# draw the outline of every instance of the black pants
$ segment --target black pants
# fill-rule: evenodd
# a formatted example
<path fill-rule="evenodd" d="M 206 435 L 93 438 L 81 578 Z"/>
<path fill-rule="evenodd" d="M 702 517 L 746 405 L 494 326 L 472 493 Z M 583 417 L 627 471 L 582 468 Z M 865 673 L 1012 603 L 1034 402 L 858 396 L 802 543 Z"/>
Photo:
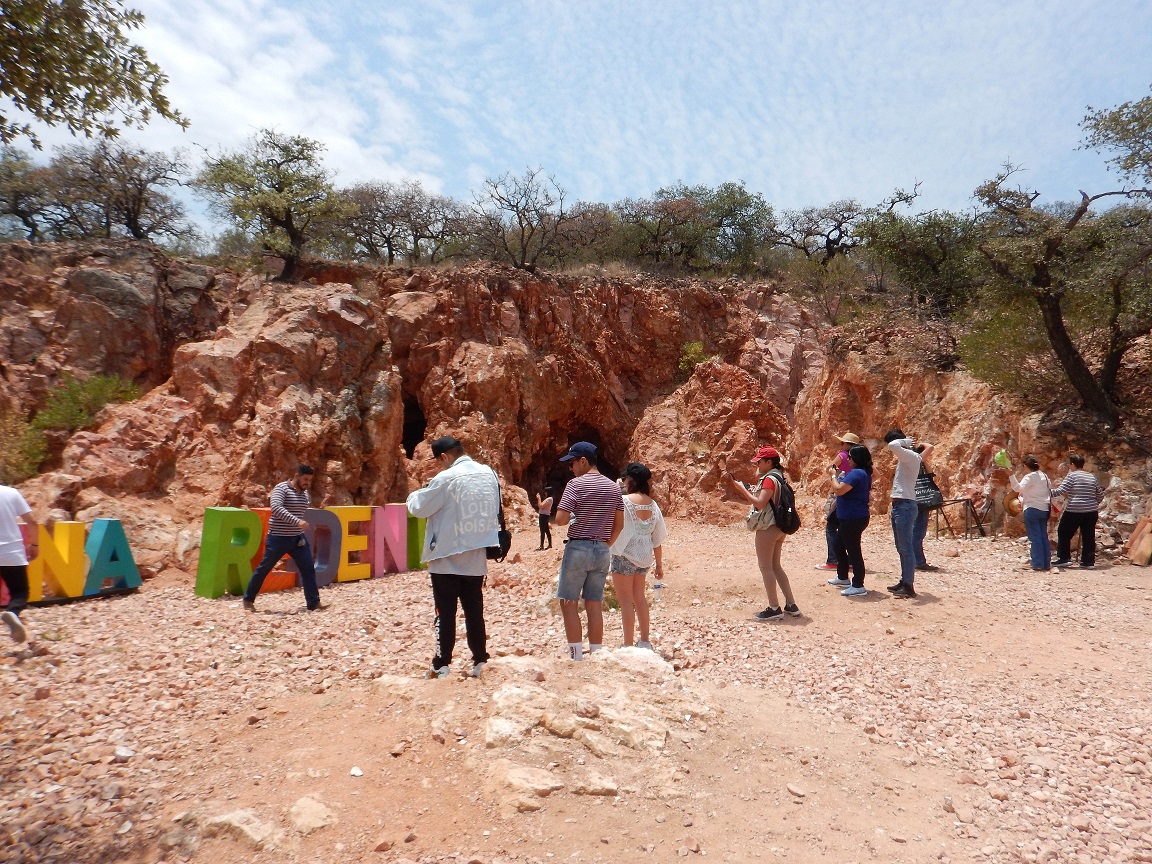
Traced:
<path fill-rule="evenodd" d="M 29 585 L 26 565 L 12 565 L 8 566 L 0 566 L 0 576 L 7 587 L 10 595 L 9 601 L 5 609 L 18 615 L 27 606 L 29 593 Z"/>
<path fill-rule="evenodd" d="M 547 548 L 551 548 L 552 544 L 552 539 L 550 529 L 549 515 L 541 513 L 539 516 L 540 542 L 540 547 L 544 549 L 545 543 L 545 538 L 547 541 Z"/>
<path fill-rule="evenodd" d="M 1080 564 L 1088 566 L 1094 565 L 1096 548 L 1095 539 L 1095 529 L 1098 518 L 1098 512 L 1071 512 L 1065 511 L 1061 516 L 1057 529 L 1057 559 L 1061 561 L 1071 560 L 1070 544 L 1073 537 L 1078 530 L 1081 536 L 1080 551 Z"/>
<path fill-rule="evenodd" d="M 826 563 L 834 565 L 838 563 L 837 550 L 837 536 L 839 521 L 834 508 L 826 516 L 826 540 L 827 552 Z"/>
<path fill-rule="evenodd" d="M 869 516 L 855 519 L 839 519 L 837 535 L 837 570 L 838 578 L 847 579 L 850 564 L 852 571 L 852 587 L 864 587 L 865 569 L 861 545 L 862 535 L 869 523 Z"/>
<path fill-rule="evenodd" d="M 486 648 L 487 639 L 483 614 L 483 577 L 431 573 L 435 610 L 435 621 L 434 626 L 438 653 L 432 660 L 433 667 L 437 669 L 451 664 L 456 638 L 456 622 L 457 602 L 463 608 L 467 640 L 474 663 L 486 662 L 489 658 Z"/>

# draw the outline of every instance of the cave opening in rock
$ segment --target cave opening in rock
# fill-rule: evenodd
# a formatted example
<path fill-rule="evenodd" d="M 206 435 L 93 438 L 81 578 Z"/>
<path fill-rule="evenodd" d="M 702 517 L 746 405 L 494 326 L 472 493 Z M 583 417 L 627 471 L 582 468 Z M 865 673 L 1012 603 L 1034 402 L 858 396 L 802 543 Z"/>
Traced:
<path fill-rule="evenodd" d="M 567 463 L 559 461 L 561 456 L 566 454 L 571 445 L 579 441 L 586 441 L 596 445 L 598 452 L 598 467 L 599 471 L 614 480 L 619 476 L 619 468 L 605 453 L 602 437 L 599 431 L 589 424 L 581 424 L 574 429 L 566 432 L 560 431 L 552 437 L 555 442 L 567 442 L 536 453 L 524 474 L 524 484 L 530 500 L 535 496 L 543 497 L 542 490 L 549 489 L 554 499 L 554 508 L 558 504 L 566 484 L 573 476 Z"/>
<path fill-rule="evenodd" d="M 405 396 L 403 400 L 403 417 L 402 444 L 407 458 L 413 458 L 415 447 L 423 440 L 427 426 L 426 418 L 417 400 L 413 397 Z"/>

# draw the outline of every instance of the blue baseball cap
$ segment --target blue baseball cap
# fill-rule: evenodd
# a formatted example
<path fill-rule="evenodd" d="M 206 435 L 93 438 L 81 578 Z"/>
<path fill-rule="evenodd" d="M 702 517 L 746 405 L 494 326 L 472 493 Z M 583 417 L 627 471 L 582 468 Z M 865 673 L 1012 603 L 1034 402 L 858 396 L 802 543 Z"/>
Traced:
<path fill-rule="evenodd" d="M 597 448 L 592 443 L 581 441 L 572 445 L 568 453 L 564 456 L 560 458 L 560 461 L 570 461 L 580 457 L 589 458 L 595 458 L 597 454 Z"/>

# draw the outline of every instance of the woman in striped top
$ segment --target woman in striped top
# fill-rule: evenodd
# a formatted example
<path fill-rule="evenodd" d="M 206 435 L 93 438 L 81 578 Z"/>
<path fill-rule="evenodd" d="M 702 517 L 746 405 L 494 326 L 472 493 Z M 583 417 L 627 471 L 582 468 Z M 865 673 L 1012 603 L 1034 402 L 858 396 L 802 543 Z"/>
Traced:
<path fill-rule="evenodd" d="M 1095 528 L 1098 518 L 1099 506 L 1103 499 L 1104 492 L 1093 474 L 1083 470 L 1085 461 L 1080 454 L 1070 454 L 1069 459 L 1072 468 L 1052 494 L 1064 498 L 1065 507 L 1057 528 L 1057 560 L 1052 562 L 1053 566 L 1068 566 L 1071 562 L 1071 541 L 1076 532 L 1080 531 L 1080 569 L 1093 569 L 1095 561 Z"/>

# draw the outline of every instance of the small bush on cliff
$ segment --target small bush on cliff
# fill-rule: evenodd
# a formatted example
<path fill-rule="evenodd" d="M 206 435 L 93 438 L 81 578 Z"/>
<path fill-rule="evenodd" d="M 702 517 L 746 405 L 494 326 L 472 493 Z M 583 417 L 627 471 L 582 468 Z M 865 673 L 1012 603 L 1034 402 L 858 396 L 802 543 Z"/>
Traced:
<path fill-rule="evenodd" d="M 69 375 L 49 395 L 43 410 L 37 414 L 32 424 L 36 430 L 57 429 L 71 433 L 92 424 L 97 413 L 107 404 L 131 401 L 139 397 L 139 390 L 136 385 L 117 376 L 98 375 L 82 380 Z"/>
<path fill-rule="evenodd" d="M 697 365 L 711 358 L 705 351 L 703 341 L 695 341 L 682 344 L 680 358 L 678 362 L 679 380 L 686 381 L 691 375 Z"/>
<path fill-rule="evenodd" d="M 15 413 L 0 413 L 0 484 L 11 485 L 21 482 L 36 473 L 46 454 L 46 445 L 43 433 Z"/>

